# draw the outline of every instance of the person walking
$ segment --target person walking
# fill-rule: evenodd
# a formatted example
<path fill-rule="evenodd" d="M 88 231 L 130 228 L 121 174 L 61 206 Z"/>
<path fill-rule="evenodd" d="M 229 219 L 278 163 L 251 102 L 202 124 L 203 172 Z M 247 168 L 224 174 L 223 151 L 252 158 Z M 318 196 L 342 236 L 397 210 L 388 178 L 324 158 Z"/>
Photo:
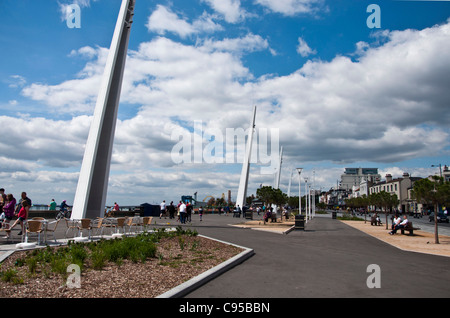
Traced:
<path fill-rule="evenodd" d="M 166 218 L 166 203 L 164 199 L 160 205 L 160 220 L 163 215 L 164 215 L 164 218 Z"/>
<path fill-rule="evenodd" d="M 175 215 L 174 217 L 175 213 L 175 208 L 173 204 L 173 201 L 171 201 L 169 206 L 168 209 L 169 213 L 169 217 L 170 219 L 174 219 Z"/>

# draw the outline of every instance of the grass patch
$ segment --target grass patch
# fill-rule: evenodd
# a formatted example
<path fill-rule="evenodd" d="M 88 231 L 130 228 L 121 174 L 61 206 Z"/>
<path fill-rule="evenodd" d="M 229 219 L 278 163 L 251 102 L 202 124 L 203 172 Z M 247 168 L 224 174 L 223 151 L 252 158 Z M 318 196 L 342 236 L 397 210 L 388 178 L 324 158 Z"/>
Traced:
<path fill-rule="evenodd" d="M 350 221 L 363 221 L 365 220 L 359 217 L 355 216 L 353 216 L 348 214 L 344 214 L 341 216 L 337 216 L 338 221 L 339 220 Z"/>

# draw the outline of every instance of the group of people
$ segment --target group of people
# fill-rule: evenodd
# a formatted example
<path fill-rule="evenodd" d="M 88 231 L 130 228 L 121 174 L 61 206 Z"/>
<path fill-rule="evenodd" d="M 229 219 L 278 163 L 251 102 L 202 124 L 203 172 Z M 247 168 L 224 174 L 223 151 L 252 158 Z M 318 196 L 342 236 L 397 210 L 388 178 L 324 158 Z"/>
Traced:
<path fill-rule="evenodd" d="M 120 211 L 120 208 L 117 202 L 114 202 L 114 205 L 110 207 L 105 209 L 105 217 L 114 217 L 116 213 Z"/>
<path fill-rule="evenodd" d="M 12 229 L 19 224 L 21 227 L 20 235 L 25 232 L 25 222 L 28 218 L 28 213 L 30 208 L 32 204 L 31 199 L 28 198 L 26 192 L 22 192 L 20 198 L 18 202 L 11 193 L 5 195 L 5 189 L 1 187 L 0 192 L 0 215 L 1 229 L 6 232 L 5 238 L 9 238 L 11 234 Z M 17 216 L 17 218 L 11 226 L 10 224 L 14 216 Z"/>
<path fill-rule="evenodd" d="M 186 222 L 191 222 L 191 217 L 193 210 L 193 205 L 187 201 L 186 203 L 180 200 L 176 208 L 172 200 L 168 206 L 164 199 L 160 205 L 160 220 L 164 216 L 165 219 L 169 213 L 169 219 L 175 219 L 175 212 L 177 212 L 177 221 L 183 224 L 186 224 Z M 203 208 L 199 208 L 200 221 L 202 221 L 203 212 Z"/>
<path fill-rule="evenodd" d="M 398 230 L 406 228 L 408 223 L 407 215 L 406 214 L 403 216 L 403 220 L 397 213 L 394 217 L 392 227 L 390 232 L 388 233 L 391 235 L 395 235 Z"/>

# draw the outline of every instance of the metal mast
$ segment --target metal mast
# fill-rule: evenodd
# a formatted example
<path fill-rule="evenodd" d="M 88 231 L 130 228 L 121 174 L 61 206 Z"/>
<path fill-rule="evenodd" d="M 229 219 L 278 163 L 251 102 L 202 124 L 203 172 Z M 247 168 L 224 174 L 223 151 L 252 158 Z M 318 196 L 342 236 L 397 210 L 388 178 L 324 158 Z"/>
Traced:
<path fill-rule="evenodd" d="M 256 106 L 254 106 L 252 119 L 250 129 L 248 136 L 246 151 L 242 168 L 239 187 L 237 195 L 236 206 L 238 206 L 242 209 L 246 202 L 245 203 L 247 192 L 248 182 L 250 163 L 252 149 L 253 137 L 255 125 L 256 110 Z"/>
<path fill-rule="evenodd" d="M 116 25 L 96 105 L 85 150 L 73 206 L 72 219 L 95 218 L 103 215 L 105 206 L 113 144 L 120 96 L 131 26 L 134 14 L 135 0 L 122 0 L 121 6 Z"/>

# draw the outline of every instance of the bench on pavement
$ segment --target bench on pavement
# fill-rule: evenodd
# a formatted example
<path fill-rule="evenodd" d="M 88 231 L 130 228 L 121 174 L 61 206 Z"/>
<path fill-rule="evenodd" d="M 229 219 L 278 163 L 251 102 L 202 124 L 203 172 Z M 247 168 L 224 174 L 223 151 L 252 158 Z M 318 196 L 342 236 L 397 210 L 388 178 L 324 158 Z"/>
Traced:
<path fill-rule="evenodd" d="M 401 229 L 401 234 L 404 235 L 406 230 L 407 231 L 408 231 L 410 236 L 414 235 L 414 230 L 420 230 L 420 228 L 413 227 L 413 226 L 412 222 L 408 222 L 405 228 L 401 228 L 400 231 Z"/>

